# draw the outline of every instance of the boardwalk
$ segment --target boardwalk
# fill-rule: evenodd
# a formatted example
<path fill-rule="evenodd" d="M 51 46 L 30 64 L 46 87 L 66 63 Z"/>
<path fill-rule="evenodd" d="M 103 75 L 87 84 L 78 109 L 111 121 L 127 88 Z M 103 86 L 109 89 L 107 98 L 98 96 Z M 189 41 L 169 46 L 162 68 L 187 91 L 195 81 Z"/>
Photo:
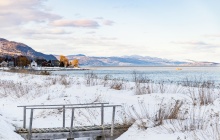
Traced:
<path fill-rule="evenodd" d="M 113 140 L 119 136 L 127 130 L 129 126 L 125 125 L 116 124 L 114 123 L 115 119 L 115 111 L 116 107 L 119 107 L 119 105 L 110 105 L 107 103 L 92 103 L 90 104 L 76 104 L 54 105 L 38 105 L 20 106 L 17 107 L 23 107 L 23 128 L 18 128 L 15 132 L 19 134 L 24 138 L 27 140 L 43 140 L 64 139 L 70 139 L 86 137 L 90 137 L 94 139 L 100 140 L 104 139 L 109 140 Z M 62 127 L 50 128 L 32 128 L 33 120 L 33 114 L 35 109 L 62 109 L 63 114 L 62 117 L 63 125 Z M 73 122 L 75 118 L 74 113 L 75 109 L 87 109 L 90 108 L 100 108 L 101 116 L 100 125 L 86 126 L 73 126 Z M 111 124 L 104 124 L 104 109 L 109 107 L 112 108 L 112 120 Z M 66 110 L 69 110 L 67 109 L 71 110 L 71 120 L 70 127 L 66 127 L 65 124 L 65 120 Z M 31 110 L 30 115 L 29 128 L 26 128 L 26 122 L 27 110 Z"/>

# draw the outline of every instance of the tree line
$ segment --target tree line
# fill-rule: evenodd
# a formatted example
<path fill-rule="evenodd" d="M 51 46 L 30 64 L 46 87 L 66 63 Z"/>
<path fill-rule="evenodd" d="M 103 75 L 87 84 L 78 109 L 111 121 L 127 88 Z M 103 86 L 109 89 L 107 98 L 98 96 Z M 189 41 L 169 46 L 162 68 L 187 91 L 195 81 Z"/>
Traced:
<path fill-rule="evenodd" d="M 79 67 L 79 63 L 78 59 L 75 59 L 71 61 L 68 60 L 66 56 L 60 55 L 60 60 L 47 60 L 43 58 L 39 58 L 31 59 L 26 56 L 19 55 L 21 56 L 0 56 L 0 63 L 2 63 L 4 61 L 8 63 L 8 66 L 15 67 L 25 67 L 30 66 L 31 62 L 34 61 L 36 62 L 38 66 L 47 67 L 71 67 L 69 66 L 74 67 Z"/>
<path fill-rule="evenodd" d="M 71 61 L 68 60 L 68 58 L 62 55 L 60 55 L 60 66 L 62 67 L 66 67 L 70 66 L 77 67 L 79 66 L 79 62 L 78 59 L 74 59 Z"/>

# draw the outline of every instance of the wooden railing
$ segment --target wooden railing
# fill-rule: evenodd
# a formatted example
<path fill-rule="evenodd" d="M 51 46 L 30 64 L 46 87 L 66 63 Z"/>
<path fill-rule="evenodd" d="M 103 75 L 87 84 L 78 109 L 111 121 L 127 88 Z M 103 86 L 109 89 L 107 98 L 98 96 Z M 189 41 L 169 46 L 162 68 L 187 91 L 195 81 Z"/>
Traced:
<path fill-rule="evenodd" d="M 96 108 L 100 108 L 101 114 L 101 124 L 103 127 L 104 123 L 104 108 L 108 108 L 111 107 L 113 108 L 112 113 L 111 131 L 111 136 L 113 136 L 114 129 L 115 113 L 116 107 L 121 106 L 119 105 L 109 105 L 109 103 L 87 103 L 85 104 L 68 104 L 50 105 L 29 105 L 17 106 L 19 107 L 23 107 L 23 128 L 27 129 L 26 128 L 26 122 L 27 110 L 30 110 L 30 117 L 28 133 L 28 139 L 30 140 L 32 135 L 32 131 L 33 117 L 34 110 L 39 109 L 62 109 L 63 111 L 63 123 L 62 127 L 65 128 L 65 119 L 66 109 L 71 109 L 72 112 L 71 115 L 70 134 L 70 137 L 72 137 L 73 124 L 74 118 L 74 113 L 75 109 L 79 109 Z"/>

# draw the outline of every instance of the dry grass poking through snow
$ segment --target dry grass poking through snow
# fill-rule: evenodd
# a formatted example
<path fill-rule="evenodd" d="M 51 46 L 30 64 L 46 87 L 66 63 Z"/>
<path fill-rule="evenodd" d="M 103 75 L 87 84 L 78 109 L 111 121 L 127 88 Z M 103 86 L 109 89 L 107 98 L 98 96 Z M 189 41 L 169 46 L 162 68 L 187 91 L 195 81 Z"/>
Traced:
<path fill-rule="evenodd" d="M 165 120 L 178 119 L 182 118 L 182 116 L 178 116 L 181 114 L 179 113 L 184 111 L 181 108 L 183 104 L 183 102 L 179 100 L 172 100 L 171 102 L 167 103 L 163 103 L 163 99 L 161 103 L 157 105 L 157 107 L 152 110 L 148 109 L 144 102 L 143 101 L 139 101 L 139 108 L 135 108 L 134 106 L 126 107 L 124 115 L 126 115 L 127 116 L 123 118 L 127 118 L 127 120 L 123 122 L 134 124 L 133 123 L 140 129 L 144 130 L 149 128 L 150 127 L 154 127 L 162 125 Z"/>
<path fill-rule="evenodd" d="M 29 74 L 40 75 L 50 75 L 52 74 L 48 71 L 37 71 L 29 69 L 30 70 L 26 69 L 19 69 L 11 68 L 11 69 L 6 71 L 6 72 L 17 73 Z"/>
<path fill-rule="evenodd" d="M 23 96 L 28 94 L 30 92 L 31 88 L 32 87 L 30 87 L 25 84 L 21 82 L 18 82 L 16 83 L 12 81 L 4 80 L 0 80 L 0 86 L 1 88 L 0 97 L 15 96 L 13 97 L 19 98 Z"/>
<path fill-rule="evenodd" d="M 199 105 L 201 106 L 206 105 L 213 104 L 213 103 L 216 99 L 220 97 L 219 89 L 218 85 L 217 87 L 214 81 L 213 81 L 198 79 L 200 80 L 194 79 L 193 81 L 186 78 L 186 80 L 182 83 L 185 88 L 186 86 L 186 92 L 189 96 L 194 105 Z"/>
<path fill-rule="evenodd" d="M 132 75 L 133 81 L 135 85 L 134 90 L 135 88 L 134 94 L 137 95 L 141 95 L 155 93 L 183 93 L 184 91 L 183 86 L 179 84 L 175 83 L 172 81 L 166 81 L 162 80 L 158 81 L 153 81 L 153 80 L 148 78 L 145 74 L 139 73 L 135 71 L 133 71 Z"/>
<path fill-rule="evenodd" d="M 86 86 L 101 86 L 115 90 L 128 90 L 135 94 L 131 96 L 150 94 L 156 93 L 161 100 L 159 104 L 155 103 L 149 108 L 144 101 L 139 101 L 139 106 L 133 106 L 122 108 L 121 115 L 122 121 L 126 124 L 134 124 L 139 129 L 144 131 L 151 129 L 154 131 L 168 133 L 180 132 L 185 133 L 188 139 L 199 139 L 203 140 L 207 139 L 218 140 L 220 139 L 219 116 L 219 112 L 214 110 L 214 103 L 220 96 L 219 87 L 213 81 L 195 80 L 186 79 L 180 83 L 176 83 L 164 81 L 154 81 L 150 79 L 145 75 L 134 72 L 133 75 L 133 83 L 129 82 L 122 78 L 118 79 L 114 79 L 112 76 L 108 75 L 101 77 L 99 75 L 88 71 L 80 81 L 70 76 L 52 76 L 54 75 L 45 76 L 33 75 L 21 73 L 17 74 L 17 80 L 0 79 L 0 98 L 2 98 L 10 96 L 14 98 L 19 98 L 23 97 L 27 98 L 31 97 L 35 98 L 48 93 L 48 90 L 52 90 L 59 85 L 61 87 L 65 90 L 72 87 L 83 83 Z M 99 115 L 100 116 L 99 110 L 93 110 L 79 110 L 75 113 L 80 117 L 85 118 L 75 123 L 82 124 L 86 120 L 87 122 L 94 123 Z M 168 93 L 178 93 L 178 95 L 188 95 L 189 100 L 177 98 L 178 100 L 173 99 L 168 101 L 162 98 Z M 99 95 L 93 102 L 99 102 L 103 101 Z M 59 110 L 58 112 L 50 112 L 48 113 L 61 115 Z M 41 117 L 46 116 L 48 112 L 43 112 Z M 33 78 L 39 80 L 38 82 L 29 80 Z M 48 100 L 51 100 L 51 94 L 48 94 Z M 59 90 L 54 92 L 56 94 L 63 91 Z M 163 97 L 159 96 L 163 94 Z M 18 80 L 22 79 L 22 81 Z"/>
<path fill-rule="evenodd" d="M 123 120 L 124 118 L 124 123 L 129 124 L 133 124 L 139 129 L 145 131 L 149 129 L 157 133 L 170 133 L 170 134 L 178 132 L 186 134 L 185 139 L 190 140 L 208 140 L 206 139 L 215 140 L 220 140 L 220 114 L 212 109 L 204 106 L 191 106 L 187 107 L 182 101 L 178 100 L 174 100 L 167 103 L 160 102 L 157 107 L 152 110 L 152 108 L 150 109 L 141 101 L 138 108 L 136 108 L 133 106 L 125 107 L 122 116 Z"/>
<path fill-rule="evenodd" d="M 57 84 L 63 86 L 65 87 L 63 88 L 67 88 L 74 84 L 76 81 L 76 79 L 71 78 L 73 77 L 63 76 L 51 76 L 53 75 L 45 76 L 33 75 L 29 74 L 20 73 L 16 74 L 15 79 L 10 79 L 12 80 L 6 79 L 0 79 L 0 98 L 8 97 L 17 98 L 25 97 L 28 98 L 32 97 L 35 98 L 48 93 L 48 91 L 53 89 L 52 87 Z M 4 73 L 9 75 L 9 77 L 15 74 L 8 73 Z M 62 89 L 58 89 L 58 91 L 60 90 Z M 30 80 L 33 79 L 35 80 Z"/>
<path fill-rule="evenodd" d="M 126 80 L 125 80 L 122 78 L 123 79 L 119 78 L 115 78 L 115 80 L 114 78 L 110 84 L 110 88 L 112 89 L 119 90 L 126 89 Z"/>

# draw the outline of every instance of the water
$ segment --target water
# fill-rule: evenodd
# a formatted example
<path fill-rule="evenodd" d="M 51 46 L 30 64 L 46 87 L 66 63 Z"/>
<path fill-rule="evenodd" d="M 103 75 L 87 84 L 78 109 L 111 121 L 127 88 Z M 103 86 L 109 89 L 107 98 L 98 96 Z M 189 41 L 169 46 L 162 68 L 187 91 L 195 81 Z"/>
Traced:
<path fill-rule="evenodd" d="M 217 82 L 215 83 L 220 83 L 220 67 L 178 67 L 182 69 L 183 70 L 176 70 L 176 67 L 89 67 L 90 70 L 82 71 L 54 71 L 53 74 L 57 74 L 61 75 L 65 74 L 70 75 L 84 76 L 86 72 L 87 73 L 91 73 L 92 72 L 96 74 L 101 77 L 103 77 L 106 75 L 111 75 L 112 78 L 123 78 L 130 81 L 132 80 L 133 74 L 132 74 L 134 71 L 143 75 L 155 81 L 162 81 L 160 80 L 179 82 L 187 80 L 185 79 L 187 78 L 191 80 L 199 79 L 206 80 L 211 80 Z"/>

